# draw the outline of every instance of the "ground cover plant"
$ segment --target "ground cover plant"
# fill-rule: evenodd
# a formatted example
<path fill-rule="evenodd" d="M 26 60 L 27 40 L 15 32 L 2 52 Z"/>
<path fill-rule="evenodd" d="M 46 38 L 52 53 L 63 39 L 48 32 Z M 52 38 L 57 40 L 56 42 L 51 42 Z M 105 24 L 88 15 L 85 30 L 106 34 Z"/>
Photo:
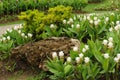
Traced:
<path fill-rule="evenodd" d="M 119 4 L 120 3 L 119 0 L 91 0 L 87 1 L 90 2 L 84 9 L 83 7 L 83 11 L 88 12 L 99 12 L 97 13 L 101 12 L 104 13 L 105 10 L 105 12 L 108 11 L 118 11 L 120 7 Z"/>
<path fill-rule="evenodd" d="M 81 15 L 75 15 L 71 13 L 72 8 L 70 7 L 58 6 L 54 8 L 50 8 L 47 13 L 41 12 L 38 11 L 38 10 L 23 12 L 21 16 L 19 17 L 24 20 L 25 20 L 25 23 L 11 30 L 7 30 L 5 34 L 1 37 L 0 42 L 0 56 L 1 60 L 7 59 L 7 58 L 11 56 L 10 51 L 10 49 L 14 47 L 19 45 L 24 44 L 32 40 L 33 41 L 37 41 L 41 39 L 45 39 L 51 37 L 66 37 L 78 39 L 80 42 L 80 47 L 74 46 L 73 49 L 69 50 L 69 54 L 65 56 L 65 52 L 61 51 L 52 53 L 51 57 L 49 57 L 46 64 L 45 64 L 47 68 L 49 73 L 46 72 L 46 76 L 50 78 L 48 79 L 55 80 L 84 80 L 103 80 L 101 79 L 108 80 L 119 80 L 120 72 L 119 73 L 120 68 L 120 64 L 119 66 L 120 60 L 120 34 L 119 36 L 120 30 L 120 14 L 118 13 L 113 13 L 101 14 L 103 15 L 92 13 L 93 14 Z"/>
<path fill-rule="evenodd" d="M 1 0 L 0 3 L 0 16 L 8 15 L 9 14 L 13 14 L 13 15 L 17 13 L 21 13 L 19 12 L 24 11 L 31 9 L 33 10 L 34 9 L 43 10 L 44 11 L 50 7 L 54 7 L 58 5 L 70 6 L 74 8 L 74 10 L 80 10 L 87 5 L 88 0 Z"/>
<path fill-rule="evenodd" d="M 82 21 L 80 22 L 81 24 L 83 20 L 85 20 L 85 24 L 82 28 L 82 26 L 78 24 L 75 25 L 71 24 L 71 28 L 78 28 L 76 29 L 70 30 L 71 35 L 72 33 L 72 32 L 77 34 L 81 34 L 80 33 L 85 36 L 82 32 L 77 32 L 78 29 L 79 31 L 81 27 L 83 31 L 86 24 L 87 24 L 87 20 L 89 20 L 89 25 L 87 25 L 84 32 L 88 33 L 90 37 L 90 39 L 87 34 L 87 38 L 90 40 L 87 40 L 87 44 L 85 41 L 85 45 L 83 42 L 80 46 L 80 52 L 78 51 L 78 47 L 74 47 L 72 52 L 71 50 L 70 52 L 70 56 L 69 56 L 66 58 L 65 59 L 64 52 L 61 52 L 57 53 L 53 52 L 53 59 L 50 59 L 50 61 L 48 61 L 47 66 L 50 72 L 52 72 L 54 75 L 51 76 L 51 79 L 55 80 L 58 79 L 62 79 L 67 80 L 71 79 L 71 80 L 75 79 L 88 80 L 96 80 L 94 79 L 100 80 L 103 78 L 106 80 L 118 80 L 119 78 L 119 56 L 119 47 L 120 43 L 119 38 L 120 38 L 119 34 L 120 28 L 120 24 L 118 16 L 120 15 L 118 14 L 119 15 L 112 13 L 110 14 L 108 16 L 108 14 L 103 17 L 104 18 L 98 19 L 99 15 L 93 14 L 91 17 L 90 15 L 82 17 Z M 76 18 L 74 15 L 73 19 L 76 23 Z M 75 35 L 71 37 L 77 37 L 76 35 Z M 93 19 L 90 18 L 94 15 Z M 100 21 L 103 19 L 104 22 Z M 117 18 L 115 18 L 115 15 L 117 16 Z M 90 24 L 93 24 L 91 27 Z M 80 39 L 81 36 L 78 37 Z M 69 30 L 70 29 L 66 30 L 69 31 Z M 118 20 L 116 19 L 118 18 Z M 95 29 L 95 33 L 94 31 Z M 91 21 L 92 20 L 94 21 Z M 114 21 L 115 20 L 115 23 Z"/>

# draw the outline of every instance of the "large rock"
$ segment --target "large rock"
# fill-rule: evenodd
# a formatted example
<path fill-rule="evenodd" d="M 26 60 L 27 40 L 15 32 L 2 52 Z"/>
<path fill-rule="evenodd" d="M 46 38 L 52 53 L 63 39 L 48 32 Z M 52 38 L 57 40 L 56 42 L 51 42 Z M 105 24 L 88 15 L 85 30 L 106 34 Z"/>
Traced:
<path fill-rule="evenodd" d="M 26 61 L 32 65 L 41 67 L 48 58 L 48 57 L 51 58 L 52 54 L 50 53 L 55 52 L 59 53 L 57 52 L 62 51 L 66 54 L 64 55 L 67 56 L 69 55 L 69 51 L 75 46 L 79 47 L 80 43 L 79 40 L 75 39 L 73 39 L 62 37 L 56 38 L 58 37 L 52 37 L 54 38 L 44 39 L 46 40 L 41 40 L 37 42 L 30 42 L 26 44 L 22 45 L 12 49 L 11 52 L 12 57 L 13 57 L 17 60 L 26 59 Z"/>

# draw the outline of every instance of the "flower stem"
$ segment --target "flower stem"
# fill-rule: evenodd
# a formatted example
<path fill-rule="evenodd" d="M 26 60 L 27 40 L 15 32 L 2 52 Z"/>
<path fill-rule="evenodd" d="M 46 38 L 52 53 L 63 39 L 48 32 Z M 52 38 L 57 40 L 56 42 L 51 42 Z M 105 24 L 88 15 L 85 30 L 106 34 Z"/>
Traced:
<path fill-rule="evenodd" d="M 107 72 L 106 74 L 106 80 L 111 80 L 109 78 L 109 74 Z"/>

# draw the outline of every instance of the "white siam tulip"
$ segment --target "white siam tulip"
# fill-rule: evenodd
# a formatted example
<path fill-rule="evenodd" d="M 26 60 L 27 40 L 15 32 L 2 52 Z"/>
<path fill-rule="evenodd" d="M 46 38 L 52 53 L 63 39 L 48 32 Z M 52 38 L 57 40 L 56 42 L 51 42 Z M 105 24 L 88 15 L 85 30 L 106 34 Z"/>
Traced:
<path fill-rule="evenodd" d="M 53 60 L 54 59 L 58 57 L 56 52 L 53 52 L 52 55 Z"/>
<path fill-rule="evenodd" d="M 87 51 L 84 47 L 82 50 L 83 54 L 84 53 Z"/>
<path fill-rule="evenodd" d="M 78 57 L 75 58 L 76 62 L 76 63 L 80 63 L 80 58 Z"/>
<path fill-rule="evenodd" d="M 120 25 L 120 24 L 117 24 L 118 28 Z"/>
<path fill-rule="evenodd" d="M 108 48 L 113 48 L 114 47 L 112 42 L 109 42 L 108 44 Z"/>
<path fill-rule="evenodd" d="M 105 20 L 107 23 L 109 21 L 109 17 L 106 17 Z"/>
<path fill-rule="evenodd" d="M 97 20 L 99 24 L 101 21 L 100 19 Z"/>
<path fill-rule="evenodd" d="M 20 29 L 23 28 L 23 24 L 20 24 L 19 27 Z"/>
<path fill-rule="evenodd" d="M 116 15 L 113 13 L 111 13 L 111 15 Z"/>
<path fill-rule="evenodd" d="M 99 21 L 97 19 L 95 22 L 94 20 L 94 24 L 96 27 L 99 23 Z"/>
<path fill-rule="evenodd" d="M 120 30 L 120 24 L 116 25 L 119 27 Z"/>
<path fill-rule="evenodd" d="M 85 57 L 84 60 L 85 63 L 89 63 L 90 59 L 89 57 Z"/>
<path fill-rule="evenodd" d="M 92 24 L 93 24 L 93 20 L 89 20 L 89 23 Z"/>
<path fill-rule="evenodd" d="M 4 34 L 7 34 L 7 31 L 5 31 Z"/>
<path fill-rule="evenodd" d="M 19 35 L 21 32 L 21 30 L 18 30 Z"/>
<path fill-rule="evenodd" d="M 107 53 L 103 54 L 103 57 L 106 59 L 110 58 L 109 57 L 109 55 L 110 54 Z"/>
<path fill-rule="evenodd" d="M 73 46 L 73 51 L 78 51 L 78 47 L 76 45 L 74 48 Z"/>
<path fill-rule="evenodd" d="M 79 55 L 80 58 L 83 58 L 84 56 L 83 52 L 82 54 L 81 52 Z"/>
<path fill-rule="evenodd" d="M 55 28 L 55 26 L 56 25 L 52 24 L 51 23 L 50 28 Z"/>
<path fill-rule="evenodd" d="M 71 27 L 74 28 L 74 26 L 75 25 L 71 24 Z"/>
<path fill-rule="evenodd" d="M 118 63 L 120 59 L 117 57 L 115 57 L 114 60 L 117 64 Z"/>
<path fill-rule="evenodd" d="M 119 23 L 120 25 L 120 21 L 116 21 L 117 26 Z"/>
<path fill-rule="evenodd" d="M 84 16 L 83 18 L 84 22 L 86 20 L 86 16 Z"/>
<path fill-rule="evenodd" d="M 61 51 L 60 50 L 59 55 L 61 58 L 64 57 L 64 53 L 65 52 Z"/>
<path fill-rule="evenodd" d="M 7 29 L 8 32 L 12 32 L 12 29 Z"/>
<path fill-rule="evenodd" d="M 70 62 L 72 61 L 71 57 L 67 57 L 67 62 L 71 63 Z"/>
<path fill-rule="evenodd" d="M 10 36 L 7 36 L 7 40 L 10 40 Z"/>
<path fill-rule="evenodd" d="M 71 18 L 69 20 L 71 25 L 73 23 L 73 19 Z"/>
<path fill-rule="evenodd" d="M 119 9 L 114 9 L 117 11 L 119 11 Z"/>
<path fill-rule="evenodd" d="M 82 21 L 82 18 L 79 18 L 80 21 Z"/>
<path fill-rule="evenodd" d="M 115 24 L 112 20 L 111 24 L 114 25 Z"/>
<path fill-rule="evenodd" d="M 29 37 L 25 36 L 23 37 L 27 38 Z"/>
<path fill-rule="evenodd" d="M 76 16 L 75 15 L 73 19 L 76 20 Z"/>
<path fill-rule="evenodd" d="M 89 50 L 89 46 L 87 45 L 85 45 L 85 49 L 88 50 Z"/>
<path fill-rule="evenodd" d="M 119 26 L 118 25 L 113 28 L 117 31 L 119 30 Z"/>
<path fill-rule="evenodd" d="M 109 31 L 112 32 L 113 30 L 112 26 L 110 29 L 109 27 Z"/>
<path fill-rule="evenodd" d="M 77 15 L 77 18 L 80 18 L 80 15 Z"/>
<path fill-rule="evenodd" d="M 108 42 L 107 40 L 103 40 L 102 44 L 106 46 Z"/>
<path fill-rule="evenodd" d="M 90 16 L 87 16 L 87 20 L 91 20 Z"/>
<path fill-rule="evenodd" d="M 70 21 L 67 21 L 67 24 L 70 24 Z"/>
<path fill-rule="evenodd" d="M 117 56 L 120 60 L 120 53 L 118 53 Z"/>
<path fill-rule="evenodd" d="M 19 28 L 19 26 L 15 26 L 14 29 L 14 30 L 18 30 Z"/>
<path fill-rule="evenodd" d="M 6 37 L 4 37 L 3 36 L 2 41 L 6 41 Z"/>
<path fill-rule="evenodd" d="M 94 15 L 91 13 L 87 15 L 92 16 Z"/>
<path fill-rule="evenodd" d="M 32 34 L 31 33 L 26 34 L 29 35 L 27 36 L 31 38 L 32 36 Z"/>
<path fill-rule="evenodd" d="M 92 16 L 97 14 L 96 13 L 91 13 L 88 15 Z"/>
<path fill-rule="evenodd" d="M 68 23 L 67 22 L 64 18 L 63 23 L 64 24 Z"/>
<path fill-rule="evenodd" d="M 110 41 L 108 42 L 113 42 L 113 38 L 111 37 L 110 36 L 108 40 Z"/>
<path fill-rule="evenodd" d="M 25 34 L 23 33 L 20 34 L 22 35 L 20 36 L 25 37 Z"/>
<path fill-rule="evenodd" d="M 77 23 L 76 28 L 80 28 L 80 24 L 78 24 Z"/>
<path fill-rule="evenodd" d="M 98 18 L 96 17 L 94 17 L 95 22 Z"/>

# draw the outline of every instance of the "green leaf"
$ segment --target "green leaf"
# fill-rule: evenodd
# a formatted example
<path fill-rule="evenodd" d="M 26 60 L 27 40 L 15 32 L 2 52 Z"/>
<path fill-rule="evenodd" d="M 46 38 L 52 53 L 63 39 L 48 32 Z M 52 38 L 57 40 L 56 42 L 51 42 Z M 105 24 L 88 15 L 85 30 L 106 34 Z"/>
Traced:
<path fill-rule="evenodd" d="M 65 33 L 66 34 L 70 37 L 72 37 L 71 34 L 72 33 L 68 30 L 64 29 L 63 30 Z"/>
<path fill-rule="evenodd" d="M 71 50 L 70 53 L 70 57 L 74 60 L 77 56 L 78 58 L 78 52 Z"/>
<path fill-rule="evenodd" d="M 67 67 L 66 65 L 64 69 L 65 75 L 67 75 L 71 74 L 72 70 L 73 72 L 73 67 L 71 65 L 67 65 Z"/>
<path fill-rule="evenodd" d="M 105 59 L 102 63 L 103 68 L 105 72 L 108 72 L 109 64 L 109 59 Z"/>
<path fill-rule="evenodd" d="M 98 49 L 94 41 L 90 41 L 89 39 L 88 43 L 91 49 L 91 51 L 97 60 L 101 63 L 103 62 L 103 58 L 101 53 L 99 51 L 99 47 Z"/>

